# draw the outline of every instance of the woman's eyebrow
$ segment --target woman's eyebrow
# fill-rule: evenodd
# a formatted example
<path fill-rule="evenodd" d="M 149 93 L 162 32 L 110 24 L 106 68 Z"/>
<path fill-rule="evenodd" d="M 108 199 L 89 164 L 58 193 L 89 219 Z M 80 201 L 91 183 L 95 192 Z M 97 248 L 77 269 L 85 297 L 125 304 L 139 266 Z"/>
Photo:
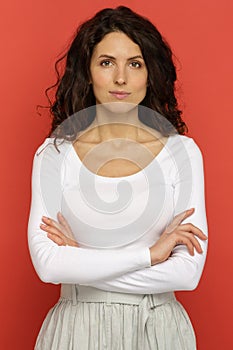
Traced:
<path fill-rule="evenodd" d="M 112 59 L 116 60 L 114 59 L 117 59 L 113 56 L 106 54 L 102 54 L 97 58 L 103 58 L 101 57 Z M 138 59 L 137 58 L 143 59 L 144 58 L 140 55 L 136 55 L 136 56 L 131 57 L 126 60 Z"/>

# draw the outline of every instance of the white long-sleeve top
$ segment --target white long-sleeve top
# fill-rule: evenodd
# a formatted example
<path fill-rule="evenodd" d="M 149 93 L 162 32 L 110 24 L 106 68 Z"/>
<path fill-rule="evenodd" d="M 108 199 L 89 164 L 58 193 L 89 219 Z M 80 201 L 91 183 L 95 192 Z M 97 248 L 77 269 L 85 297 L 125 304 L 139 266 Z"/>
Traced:
<path fill-rule="evenodd" d="M 36 271 L 42 281 L 56 284 L 63 283 L 88 285 L 105 290 L 111 291 L 142 294 L 195 289 L 201 277 L 207 253 L 207 241 L 199 241 L 203 250 L 202 254 L 195 252 L 194 256 L 189 255 L 186 245 L 176 246 L 167 261 L 152 266 L 149 248 L 157 241 L 164 230 L 178 213 L 193 207 L 195 211 L 191 216 L 182 221 L 182 225 L 189 222 L 198 227 L 207 235 L 208 233 L 205 204 L 203 160 L 201 151 L 193 139 L 183 135 L 176 134 L 169 137 L 161 152 L 141 171 L 132 175 L 121 177 L 106 177 L 94 174 L 84 166 L 74 149 L 71 142 L 58 140 L 58 150 L 54 147 L 52 138 L 47 138 L 35 153 L 32 174 L 32 195 L 28 229 L 28 239 L 31 258 Z M 46 233 L 40 229 L 41 219 L 43 215 L 57 220 L 57 215 L 59 211 L 65 216 L 80 247 L 59 246 L 49 239 Z"/>

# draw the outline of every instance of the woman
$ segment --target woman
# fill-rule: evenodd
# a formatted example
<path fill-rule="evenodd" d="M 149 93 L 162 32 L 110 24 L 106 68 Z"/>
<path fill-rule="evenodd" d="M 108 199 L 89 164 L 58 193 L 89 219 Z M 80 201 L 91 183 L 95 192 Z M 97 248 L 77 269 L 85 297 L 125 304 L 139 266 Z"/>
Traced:
<path fill-rule="evenodd" d="M 207 246 L 207 226 L 205 209 L 203 163 L 201 151 L 193 139 L 183 135 L 187 129 L 177 105 L 174 89 L 176 75 L 171 49 L 151 22 L 127 8 L 121 6 L 115 9 L 104 9 L 80 26 L 67 53 L 64 73 L 58 77 L 55 100 L 51 107 L 53 119 L 51 134 L 38 149 L 34 159 L 32 179 L 32 199 L 28 230 L 30 252 L 34 266 L 40 278 L 47 283 L 62 284 L 60 299 L 47 315 L 37 339 L 35 349 L 91 349 L 160 349 L 196 349 L 195 335 L 189 317 L 181 304 L 175 298 L 174 291 L 195 289 L 201 276 L 205 261 Z"/>

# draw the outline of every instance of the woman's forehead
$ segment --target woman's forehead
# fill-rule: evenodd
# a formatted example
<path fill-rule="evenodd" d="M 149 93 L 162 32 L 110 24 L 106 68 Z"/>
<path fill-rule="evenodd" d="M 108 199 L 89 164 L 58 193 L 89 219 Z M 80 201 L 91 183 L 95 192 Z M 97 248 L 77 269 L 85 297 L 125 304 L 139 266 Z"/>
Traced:
<path fill-rule="evenodd" d="M 93 55 L 98 56 L 106 55 L 107 56 L 113 56 L 114 53 L 121 56 L 122 55 L 127 55 L 131 56 L 128 58 L 135 56 L 141 56 L 142 57 L 140 46 L 135 43 L 132 39 L 128 37 L 125 33 L 121 32 L 112 32 L 107 34 L 103 37 L 103 38 L 95 47 L 93 53 Z"/>

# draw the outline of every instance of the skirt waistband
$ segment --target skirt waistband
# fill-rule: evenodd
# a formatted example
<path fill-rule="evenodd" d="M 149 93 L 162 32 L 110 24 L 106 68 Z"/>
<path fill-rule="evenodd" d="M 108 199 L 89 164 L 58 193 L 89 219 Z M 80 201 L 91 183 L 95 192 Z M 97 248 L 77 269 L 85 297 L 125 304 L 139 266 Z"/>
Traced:
<path fill-rule="evenodd" d="M 65 299 L 71 300 L 76 305 L 78 301 L 83 302 L 94 302 L 105 303 L 108 305 L 115 303 L 125 304 L 140 305 L 142 301 L 145 297 L 149 299 L 151 308 L 153 308 L 168 302 L 171 301 L 176 300 L 175 294 L 173 292 L 169 292 L 156 294 L 135 294 L 127 293 L 111 292 L 102 290 L 92 287 L 88 286 L 84 286 L 72 284 L 61 284 L 61 297 Z"/>

